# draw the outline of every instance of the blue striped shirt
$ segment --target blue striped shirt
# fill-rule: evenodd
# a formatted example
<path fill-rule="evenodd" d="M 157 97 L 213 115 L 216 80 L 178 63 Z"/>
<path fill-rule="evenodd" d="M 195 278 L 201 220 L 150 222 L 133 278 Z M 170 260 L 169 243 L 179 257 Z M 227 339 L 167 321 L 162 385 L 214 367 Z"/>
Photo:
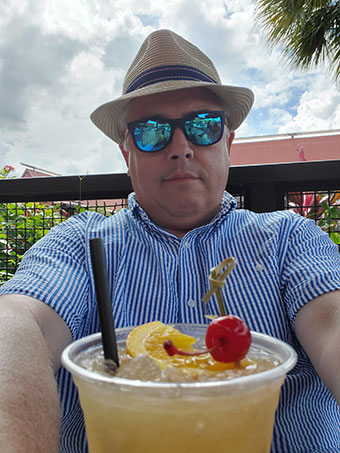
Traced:
<path fill-rule="evenodd" d="M 258 214 L 236 208 L 236 202 L 230 194 L 225 192 L 219 214 L 208 224 L 192 230 L 180 239 L 151 222 L 132 194 L 129 197 L 129 210 L 123 209 L 109 219 L 97 213 L 86 212 L 71 218 L 54 228 L 27 252 L 15 276 L 0 289 L 0 293 L 21 293 L 37 298 L 54 308 L 69 326 L 74 340 L 99 330 L 89 246 L 89 238 L 103 237 L 109 271 L 114 318 L 117 327 L 132 326 L 155 320 L 171 323 L 206 323 L 205 314 L 218 314 L 218 306 L 215 297 L 205 306 L 200 300 L 209 287 L 208 278 L 211 269 L 227 257 L 234 256 L 239 263 L 227 279 L 223 292 L 227 311 L 241 317 L 253 331 L 269 334 L 291 344 L 298 353 L 298 363 L 288 376 L 282 390 L 273 436 L 272 453 L 340 452 L 340 408 L 323 384 L 296 338 L 294 326 L 297 311 L 310 300 L 324 293 L 340 288 L 340 258 L 337 248 L 314 222 L 287 211 Z M 72 453 L 87 451 L 83 420 L 76 391 L 69 373 L 61 368 L 58 378 L 62 407 L 61 452 Z"/>

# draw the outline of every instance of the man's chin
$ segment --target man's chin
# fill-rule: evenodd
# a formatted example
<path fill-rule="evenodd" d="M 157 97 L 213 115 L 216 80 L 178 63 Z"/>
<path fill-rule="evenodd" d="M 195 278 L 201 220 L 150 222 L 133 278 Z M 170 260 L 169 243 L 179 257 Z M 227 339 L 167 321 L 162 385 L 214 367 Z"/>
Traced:
<path fill-rule="evenodd" d="M 195 216 L 201 214 L 204 209 L 202 205 L 199 200 L 184 200 L 179 196 L 171 200 L 168 205 L 168 212 L 175 217 L 188 217 Z"/>
<path fill-rule="evenodd" d="M 168 218 L 171 219 L 172 218 L 179 228 L 182 225 L 186 229 L 192 229 L 207 223 L 215 216 L 216 212 L 211 212 L 211 206 L 207 207 L 201 204 L 197 203 L 193 203 L 189 204 L 181 203 L 171 209 L 167 209 Z"/>

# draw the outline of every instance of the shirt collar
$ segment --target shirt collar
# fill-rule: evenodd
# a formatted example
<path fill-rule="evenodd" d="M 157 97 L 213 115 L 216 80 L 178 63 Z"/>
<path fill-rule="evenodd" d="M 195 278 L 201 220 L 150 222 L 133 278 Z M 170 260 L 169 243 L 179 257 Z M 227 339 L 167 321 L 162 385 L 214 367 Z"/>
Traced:
<path fill-rule="evenodd" d="M 174 236 L 174 235 L 168 232 L 151 221 L 147 214 L 139 204 L 136 197 L 136 195 L 133 191 L 128 197 L 128 205 L 133 217 L 138 221 L 145 227 L 152 230 L 160 233 L 169 235 Z M 229 193 L 225 191 L 222 197 L 220 210 L 214 218 L 206 225 L 204 225 L 196 229 L 204 229 L 217 227 L 223 220 L 227 214 L 231 212 L 236 209 L 237 203 L 235 198 Z"/>

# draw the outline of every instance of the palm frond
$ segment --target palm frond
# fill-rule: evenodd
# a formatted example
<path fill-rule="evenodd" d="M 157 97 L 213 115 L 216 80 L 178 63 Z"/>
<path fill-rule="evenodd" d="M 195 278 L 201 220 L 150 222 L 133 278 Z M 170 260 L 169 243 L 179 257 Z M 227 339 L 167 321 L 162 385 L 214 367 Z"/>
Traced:
<path fill-rule="evenodd" d="M 322 62 L 327 64 L 336 81 L 340 80 L 339 56 L 340 50 L 340 1 L 328 0 L 258 0 L 255 7 L 255 18 L 265 32 L 269 45 L 273 47 L 278 45 L 283 48 L 283 55 L 297 68 L 308 69 L 316 66 Z"/>

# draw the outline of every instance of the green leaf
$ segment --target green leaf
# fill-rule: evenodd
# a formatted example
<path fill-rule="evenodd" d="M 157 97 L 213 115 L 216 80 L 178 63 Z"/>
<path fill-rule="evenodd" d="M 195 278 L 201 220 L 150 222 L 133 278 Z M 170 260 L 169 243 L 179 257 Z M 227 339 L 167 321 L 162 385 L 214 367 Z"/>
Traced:
<path fill-rule="evenodd" d="M 338 245 L 340 245 L 340 234 L 336 232 L 332 232 L 334 233 L 330 233 L 330 237 L 333 242 Z"/>
<path fill-rule="evenodd" d="M 330 216 L 334 219 L 339 219 L 340 222 L 340 208 L 336 206 L 331 206 L 329 210 Z"/>

